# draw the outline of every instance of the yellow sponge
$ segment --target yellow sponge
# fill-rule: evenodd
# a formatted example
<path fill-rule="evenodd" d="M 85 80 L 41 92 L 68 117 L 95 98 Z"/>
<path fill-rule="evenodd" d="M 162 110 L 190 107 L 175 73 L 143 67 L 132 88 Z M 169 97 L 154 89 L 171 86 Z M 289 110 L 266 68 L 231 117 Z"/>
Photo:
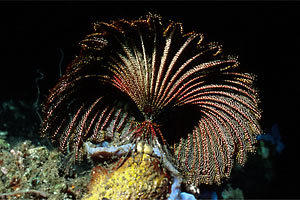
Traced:
<path fill-rule="evenodd" d="M 118 169 L 109 171 L 105 168 L 100 166 L 95 167 L 92 172 L 92 179 L 88 188 L 89 190 L 87 195 L 82 200 L 97 200 L 106 198 L 111 200 L 130 199 L 166 199 L 167 195 L 170 191 L 170 177 L 165 169 L 160 166 L 160 161 L 156 158 L 148 154 L 140 152 L 135 152 L 132 156 L 127 159 Z"/>

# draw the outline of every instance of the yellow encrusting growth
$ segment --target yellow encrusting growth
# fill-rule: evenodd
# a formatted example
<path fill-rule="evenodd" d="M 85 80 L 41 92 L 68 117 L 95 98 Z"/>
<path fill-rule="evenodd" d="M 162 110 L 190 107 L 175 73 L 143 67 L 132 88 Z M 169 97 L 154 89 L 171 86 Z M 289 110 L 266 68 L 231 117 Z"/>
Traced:
<path fill-rule="evenodd" d="M 108 171 L 101 167 L 94 167 L 92 174 L 93 177 L 89 186 L 89 190 L 87 195 L 82 200 L 96 200 L 106 198 L 111 200 L 128 199 L 166 199 L 170 189 L 170 178 L 167 173 L 165 169 L 160 166 L 160 161 L 156 158 L 148 154 L 144 153 L 136 152 L 132 156 L 128 158 L 120 168 L 109 173 Z"/>

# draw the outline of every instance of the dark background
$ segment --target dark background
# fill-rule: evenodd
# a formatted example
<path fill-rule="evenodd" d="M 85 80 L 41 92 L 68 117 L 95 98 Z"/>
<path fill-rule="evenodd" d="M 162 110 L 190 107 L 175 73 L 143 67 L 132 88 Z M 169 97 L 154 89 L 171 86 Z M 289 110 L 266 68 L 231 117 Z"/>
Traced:
<path fill-rule="evenodd" d="M 0 2 L 0 101 L 6 101 L 12 99 L 21 99 L 31 102 L 36 101 L 37 87 L 35 80 L 39 75 L 37 69 L 44 74 L 44 79 L 39 82 L 42 99 L 47 95 L 48 91 L 58 81 L 60 65 L 63 70 L 79 51 L 78 43 L 84 36 L 92 31 L 91 23 L 95 21 L 104 21 L 121 18 L 135 19 L 150 12 L 159 14 L 165 18 L 182 22 L 185 32 L 194 31 L 204 33 L 208 40 L 220 42 L 223 46 L 225 53 L 239 55 L 241 66 L 244 70 L 257 74 L 263 112 L 262 125 L 264 132 L 268 132 L 274 123 L 278 123 L 283 142 L 286 147 L 274 165 L 276 175 L 271 183 L 264 188 L 259 194 L 254 194 L 248 191 L 247 198 L 300 198 L 298 186 L 299 166 L 298 167 L 300 139 L 299 130 L 295 128 L 299 123 L 299 86 L 300 22 L 300 2 L 190 2 L 91 2 L 87 3 L 73 2 Z M 62 58 L 61 50 L 64 54 Z"/>

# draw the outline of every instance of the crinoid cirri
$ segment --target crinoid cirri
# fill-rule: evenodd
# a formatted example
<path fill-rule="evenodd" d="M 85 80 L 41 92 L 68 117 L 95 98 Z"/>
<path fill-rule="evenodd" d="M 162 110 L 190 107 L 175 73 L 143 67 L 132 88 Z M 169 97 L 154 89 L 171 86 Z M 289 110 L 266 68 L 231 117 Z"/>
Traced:
<path fill-rule="evenodd" d="M 223 56 L 221 46 L 214 42 L 207 42 L 202 34 L 194 32 L 184 32 L 181 22 L 165 21 L 159 16 L 150 14 L 144 18 L 136 20 L 115 20 L 108 22 L 98 22 L 93 24 L 94 32 L 86 36 L 80 43 L 81 49 L 80 53 L 67 68 L 65 73 L 51 91 L 44 105 L 44 119 L 41 133 L 50 137 L 59 147 L 63 151 L 73 152 L 77 160 L 86 152 L 102 157 L 118 157 L 124 161 L 120 162 L 116 158 L 114 163 L 125 163 L 128 157 L 136 155 L 138 144 L 146 144 L 152 156 L 159 159 L 163 168 L 167 169 L 172 177 L 177 177 L 180 182 L 192 191 L 201 184 L 220 184 L 222 179 L 229 177 L 234 161 L 242 165 L 246 162 L 247 152 L 253 152 L 255 148 L 256 136 L 262 132 L 258 121 L 261 115 L 258 105 L 259 101 L 257 91 L 254 87 L 255 76 L 249 73 L 243 73 L 239 71 L 237 56 Z"/>

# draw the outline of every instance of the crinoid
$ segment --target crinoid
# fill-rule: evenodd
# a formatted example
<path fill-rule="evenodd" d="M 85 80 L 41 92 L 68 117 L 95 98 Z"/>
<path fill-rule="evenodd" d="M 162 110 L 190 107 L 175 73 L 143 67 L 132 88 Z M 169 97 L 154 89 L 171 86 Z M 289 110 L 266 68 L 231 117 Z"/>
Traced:
<path fill-rule="evenodd" d="M 134 145 L 141 141 L 159 150 L 170 164 L 180 172 L 185 184 L 197 186 L 201 183 L 209 184 L 220 183 L 222 178 L 229 176 L 235 159 L 239 164 L 244 164 L 248 152 L 253 152 L 257 136 L 261 131 L 258 121 L 260 117 L 260 111 L 258 107 L 258 95 L 253 86 L 256 77 L 251 74 L 238 72 L 238 58 L 222 55 L 221 46 L 215 43 L 205 41 L 203 35 L 195 32 L 184 33 L 181 23 L 171 21 L 164 23 L 162 19 L 158 16 L 151 14 L 144 18 L 129 21 L 121 19 L 109 22 L 98 22 L 93 24 L 94 32 L 80 42 L 81 52 L 67 68 L 66 72 L 51 91 L 44 106 L 44 120 L 42 130 L 43 134 L 48 135 L 59 145 L 62 151 L 74 151 L 77 157 L 81 154 L 83 145 L 87 141 L 97 144 L 102 144 L 106 142 L 115 146 L 130 144 Z"/>

